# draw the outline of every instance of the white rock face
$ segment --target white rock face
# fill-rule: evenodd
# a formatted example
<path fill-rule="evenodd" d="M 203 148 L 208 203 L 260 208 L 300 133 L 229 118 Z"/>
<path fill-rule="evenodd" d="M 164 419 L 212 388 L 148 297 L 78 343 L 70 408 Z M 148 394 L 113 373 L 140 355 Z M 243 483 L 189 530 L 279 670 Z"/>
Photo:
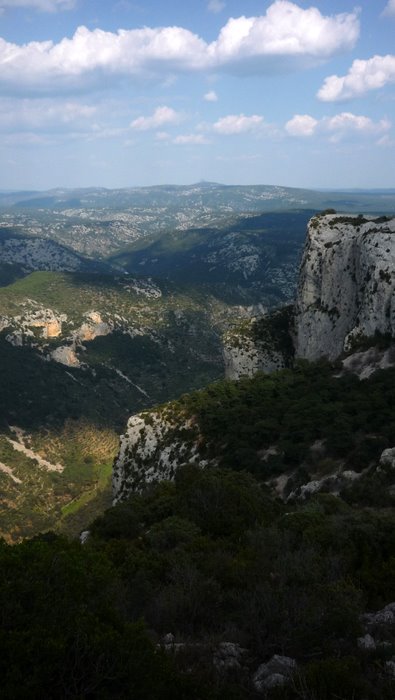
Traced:
<path fill-rule="evenodd" d="M 331 214 L 312 218 L 309 224 L 308 236 L 302 261 L 294 319 L 294 347 L 296 356 L 312 360 L 324 357 L 335 359 L 344 351 L 351 351 L 353 342 L 360 337 L 371 337 L 377 333 L 395 336 L 395 218 L 390 220 L 365 217 Z M 150 482 L 171 479 L 179 466 L 191 462 L 206 466 L 199 453 L 199 429 L 179 415 L 169 418 L 163 411 L 137 415 L 130 418 L 125 436 L 121 436 L 120 451 L 114 466 L 113 477 L 114 502 L 118 502 Z M 227 378 L 236 379 L 242 376 L 252 376 L 258 371 L 270 372 L 288 365 L 292 353 L 288 330 L 292 322 L 292 310 L 283 309 L 242 327 L 240 332 L 229 332 L 224 341 L 224 355 Z M 377 369 L 393 366 L 395 362 L 395 349 L 391 347 L 383 351 L 376 348 L 354 354 L 344 361 L 345 369 L 354 371 L 363 379 Z M 344 484 L 359 479 L 362 473 L 340 470 L 323 478 L 314 478 L 290 494 L 289 498 L 305 498 L 325 488 L 336 494 Z"/>
<path fill-rule="evenodd" d="M 285 685 L 297 669 L 297 665 L 295 660 L 289 657 L 277 655 L 274 655 L 268 662 L 260 665 L 253 676 L 252 681 L 256 691 L 264 693 L 265 691 L 275 687 Z"/>
<path fill-rule="evenodd" d="M 176 470 L 184 464 L 197 463 L 203 467 L 206 463 L 200 459 L 197 446 L 198 432 L 190 421 L 183 420 L 179 416 L 174 420 L 159 413 L 152 412 L 134 415 L 129 419 L 125 435 L 121 435 L 119 453 L 114 463 L 112 482 L 114 503 L 127 498 L 129 494 L 140 490 L 150 483 L 173 478 Z"/>
<path fill-rule="evenodd" d="M 61 364 L 71 367 L 80 367 L 80 362 L 75 352 L 75 348 L 72 346 L 60 346 L 53 350 L 50 354 L 50 358 L 55 361 Z"/>
<path fill-rule="evenodd" d="M 363 636 L 364 637 L 359 637 L 357 640 L 357 644 L 360 649 L 367 651 L 372 651 L 376 649 L 376 643 L 373 637 L 368 633 Z"/>
<path fill-rule="evenodd" d="M 343 216 L 332 214 L 313 218 L 309 223 L 307 240 L 303 256 L 299 280 L 295 319 L 295 346 L 296 356 L 314 360 L 323 357 L 334 359 L 344 351 L 351 349 L 353 339 L 365 336 L 373 336 L 376 332 L 395 335 L 395 218 L 388 221 L 371 217 Z"/>
<path fill-rule="evenodd" d="M 292 353 L 291 349 L 292 341 L 288 330 L 291 323 L 290 319 L 292 315 L 291 307 L 285 307 L 270 313 L 255 317 L 236 328 L 227 332 L 223 339 L 223 356 L 225 368 L 225 378 L 235 380 L 243 376 L 252 377 L 257 371 L 268 373 L 284 368 L 289 365 Z"/>
<path fill-rule="evenodd" d="M 73 334 L 74 341 L 84 342 L 93 340 L 97 337 L 101 336 L 105 336 L 111 333 L 114 329 L 114 325 L 108 323 L 103 320 L 100 313 L 95 311 L 91 311 L 85 314 L 87 322 L 83 323 Z"/>
<path fill-rule="evenodd" d="M 32 328 L 41 329 L 41 337 L 47 339 L 59 337 L 62 332 L 62 324 L 68 320 L 66 314 L 62 314 L 35 302 L 28 300 L 23 306 L 23 313 L 12 317 L 0 317 L 0 331 L 8 327 L 13 328 L 12 332 L 5 337 L 10 343 L 21 347 L 24 343 L 24 338 L 34 339 L 34 334 Z"/>
<path fill-rule="evenodd" d="M 380 466 L 383 467 L 389 467 L 393 469 L 395 469 L 395 447 L 391 447 L 393 448 L 388 448 L 383 451 L 380 458 Z"/>
<path fill-rule="evenodd" d="M 395 345 L 391 345 L 388 349 L 382 350 L 377 347 L 372 347 L 365 351 L 353 353 L 345 358 L 342 363 L 345 369 L 354 373 L 357 374 L 360 379 L 365 379 L 379 369 L 386 369 L 395 366 Z"/>
<path fill-rule="evenodd" d="M 285 367 L 284 354 L 278 351 L 270 351 L 259 345 L 249 338 L 242 338 L 239 345 L 234 345 L 225 343 L 223 347 L 223 354 L 225 366 L 225 374 L 226 378 L 234 380 L 244 376 L 252 377 L 259 371 L 272 372 Z"/>

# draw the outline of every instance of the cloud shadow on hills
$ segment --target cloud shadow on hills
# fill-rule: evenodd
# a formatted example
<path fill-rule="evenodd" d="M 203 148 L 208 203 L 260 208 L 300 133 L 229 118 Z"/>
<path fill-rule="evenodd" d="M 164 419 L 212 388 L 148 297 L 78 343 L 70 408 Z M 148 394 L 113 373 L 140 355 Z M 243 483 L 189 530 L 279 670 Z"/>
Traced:
<path fill-rule="evenodd" d="M 298 265 L 306 234 L 307 222 L 315 212 L 314 210 L 296 210 L 294 211 L 267 213 L 233 219 L 231 224 L 224 227 L 192 228 L 184 230 L 175 230 L 141 239 L 127 249 L 109 258 L 109 262 L 121 266 L 132 275 L 138 274 L 173 282 L 180 285 L 184 288 L 211 294 L 218 299 L 227 303 L 244 304 L 256 303 L 263 291 L 276 301 L 276 294 L 272 284 L 268 282 L 265 290 L 265 268 L 270 267 L 278 267 L 287 262 L 293 261 Z M 236 246 L 235 261 L 243 256 L 242 246 L 253 245 L 261 255 L 261 261 L 255 273 L 248 277 L 236 266 L 229 266 L 224 256 L 231 251 L 232 243 L 230 239 L 233 233 L 239 237 L 238 242 L 239 254 Z M 254 296 L 253 287 L 257 282 L 260 286 Z M 276 303 L 287 301 L 279 294 Z M 210 260 L 213 253 L 217 258 L 215 264 Z"/>

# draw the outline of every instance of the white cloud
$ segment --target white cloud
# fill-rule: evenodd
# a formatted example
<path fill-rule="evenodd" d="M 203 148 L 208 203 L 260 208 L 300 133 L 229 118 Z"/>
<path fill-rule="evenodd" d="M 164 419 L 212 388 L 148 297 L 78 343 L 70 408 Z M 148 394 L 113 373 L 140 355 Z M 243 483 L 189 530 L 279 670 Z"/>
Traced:
<path fill-rule="evenodd" d="M 322 122 L 323 128 L 331 134 L 331 140 L 336 142 L 344 138 L 347 134 L 374 135 L 385 133 L 391 128 L 391 124 L 387 119 L 383 119 L 376 123 L 368 117 L 361 115 L 355 115 L 348 112 L 344 112 L 329 118 L 325 118 Z"/>
<path fill-rule="evenodd" d="M 380 120 L 380 122 L 373 122 L 369 117 L 354 114 L 349 112 L 344 112 L 324 120 L 329 131 L 350 130 L 354 130 L 364 132 L 369 132 L 386 129 L 390 128 L 390 123 L 386 120 Z"/>
<path fill-rule="evenodd" d="M 251 71 L 282 69 L 290 70 L 319 62 L 341 51 L 350 49 L 354 46 L 359 35 L 359 24 L 357 12 L 340 14 L 330 17 L 324 17 L 316 7 L 305 9 L 288 0 L 276 0 L 268 8 L 265 16 L 247 18 L 243 16 L 236 19 L 231 18 L 222 29 L 217 40 L 209 46 L 209 51 L 219 65 L 226 67 L 237 63 L 239 68 Z"/>
<path fill-rule="evenodd" d="M 193 144 L 197 145 L 208 144 L 211 142 L 201 134 L 186 134 L 184 135 L 180 135 L 176 137 L 173 141 L 174 144 L 181 145 L 188 145 Z"/>
<path fill-rule="evenodd" d="M 368 91 L 381 88 L 390 83 L 395 82 L 395 55 L 388 55 L 382 56 L 378 55 L 366 60 L 355 60 L 352 65 L 347 75 L 341 77 L 333 75 L 326 78 L 323 85 L 318 92 L 317 95 L 320 100 L 328 102 L 345 100 L 364 95 Z"/>
<path fill-rule="evenodd" d="M 316 8 L 303 9 L 289 0 L 275 0 L 268 8 L 266 14 L 258 17 L 230 19 L 221 30 L 217 39 L 210 43 L 188 30 L 180 27 L 147 28 L 127 30 L 122 29 L 115 33 L 79 27 L 72 38 L 64 38 L 58 43 L 47 41 L 17 45 L 0 38 L 0 86 L 15 93 L 28 90 L 46 92 L 72 91 L 104 86 L 103 76 L 109 76 L 113 85 L 115 79 L 160 80 L 185 72 L 198 71 L 261 73 L 279 70 L 297 70 L 323 61 L 340 52 L 353 47 L 359 35 L 359 20 L 356 12 L 325 16 Z M 52 9 L 67 5 L 51 2 Z M 43 5 L 48 0 L 36 0 Z"/>
<path fill-rule="evenodd" d="M 395 16 L 395 0 L 388 0 L 387 4 L 383 11 L 382 15 L 385 16 Z"/>
<path fill-rule="evenodd" d="M 229 115 L 218 120 L 212 127 L 214 131 L 220 134 L 229 135 L 244 133 L 256 130 L 262 126 L 264 121 L 262 116 L 257 115 L 247 116 L 242 114 L 238 115 Z"/>
<path fill-rule="evenodd" d="M 285 128 L 288 133 L 293 136 L 310 136 L 314 134 L 318 121 L 309 115 L 296 115 L 286 123 Z"/>
<path fill-rule="evenodd" d="M 209 0 L 207 7 L 208 10 L 213 13 L 216 14 L 220 13 L 225 7 L 226 3 L 221 0 Z"/>
<path fill-rule="evenodd" d="M 0 9 L 21 7 L 20 8 L 30 8 L 48 12 L 54 12 L 58 10 L 68 10 L 74 8 L 76 4 L 76 0 L 0 0 Z"/>
<path fill-rule="evenodd" d="M 183 119 L 183 115 L 171 108 L 166 106 L 159 106 L 150 117 L 141 116 L 132 121 L 130 125 L 131 128 L 137 130 L 144 131 L 152 129 L 156 129 L 164 125 L 179 124 Z"/>
<path fill-rule="evenodd" d="M 71 101 L 54 101 L 47 99 L 40 100 L 3 98 L 0 101 L 0 129 L 4 131 L 18 129 L 38 130 L 45 129 L 62 131 L 79 124 L 90 123 L 96 112 L 96 107 Z"/>
<path fill-rule="evenodd" d="M 295 136 L 310 137 L 317 134 L 324 134 L 333 142 L 337 142 L 348 136 L 356 135 L 363 136 L 374 136 L 386 134 L 391 128 L 391 123 L 388 119 L 383 119 L 377 122 L 363 115 L 358 115 L 348 112 L 343 112 L 331 117 L 324 117 L 318 120 L 309 115 L 296 115 L 286 123 L 285 128 L 287 132 L 290 136 Z"/>
<path fill-rule="evenodd" d="M 214 102 L 218 101 L 218 97 L 215 91 L 211 90 L 204 95 L 204 100 L 208 102 Z"/>

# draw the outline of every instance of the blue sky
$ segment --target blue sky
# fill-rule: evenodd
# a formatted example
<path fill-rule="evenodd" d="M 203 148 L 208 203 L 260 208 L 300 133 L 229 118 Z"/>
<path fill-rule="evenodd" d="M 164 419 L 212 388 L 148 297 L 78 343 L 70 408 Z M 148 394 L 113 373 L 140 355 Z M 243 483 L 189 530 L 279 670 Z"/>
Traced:
<path fill-rule="evenodd" d="M 231 184 L 271 184 L 314 188 L 395 187 L 395 0 L 362 0 L 357 4 L 341 0 L 75 0 L 0 0 L 0 189 L 42 189 L 79 186 L 122 187 L 168 183 L 187 184 L 204 179 Z"/>

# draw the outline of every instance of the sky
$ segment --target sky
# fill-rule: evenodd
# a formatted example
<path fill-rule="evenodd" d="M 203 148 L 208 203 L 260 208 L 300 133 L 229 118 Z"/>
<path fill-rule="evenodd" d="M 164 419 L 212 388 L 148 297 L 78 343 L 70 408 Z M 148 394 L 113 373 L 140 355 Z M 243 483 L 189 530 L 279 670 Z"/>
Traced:
<path fill-rule="evenodd" d="M 395 188 L 395 0 L 202 0 L 0 0 L 0 189 L 44 190 L 56 187 L 130 187 L 163 184 L 189 184 L 203 180 L 232 184 L 260 184 L 315 188 Z"/>

